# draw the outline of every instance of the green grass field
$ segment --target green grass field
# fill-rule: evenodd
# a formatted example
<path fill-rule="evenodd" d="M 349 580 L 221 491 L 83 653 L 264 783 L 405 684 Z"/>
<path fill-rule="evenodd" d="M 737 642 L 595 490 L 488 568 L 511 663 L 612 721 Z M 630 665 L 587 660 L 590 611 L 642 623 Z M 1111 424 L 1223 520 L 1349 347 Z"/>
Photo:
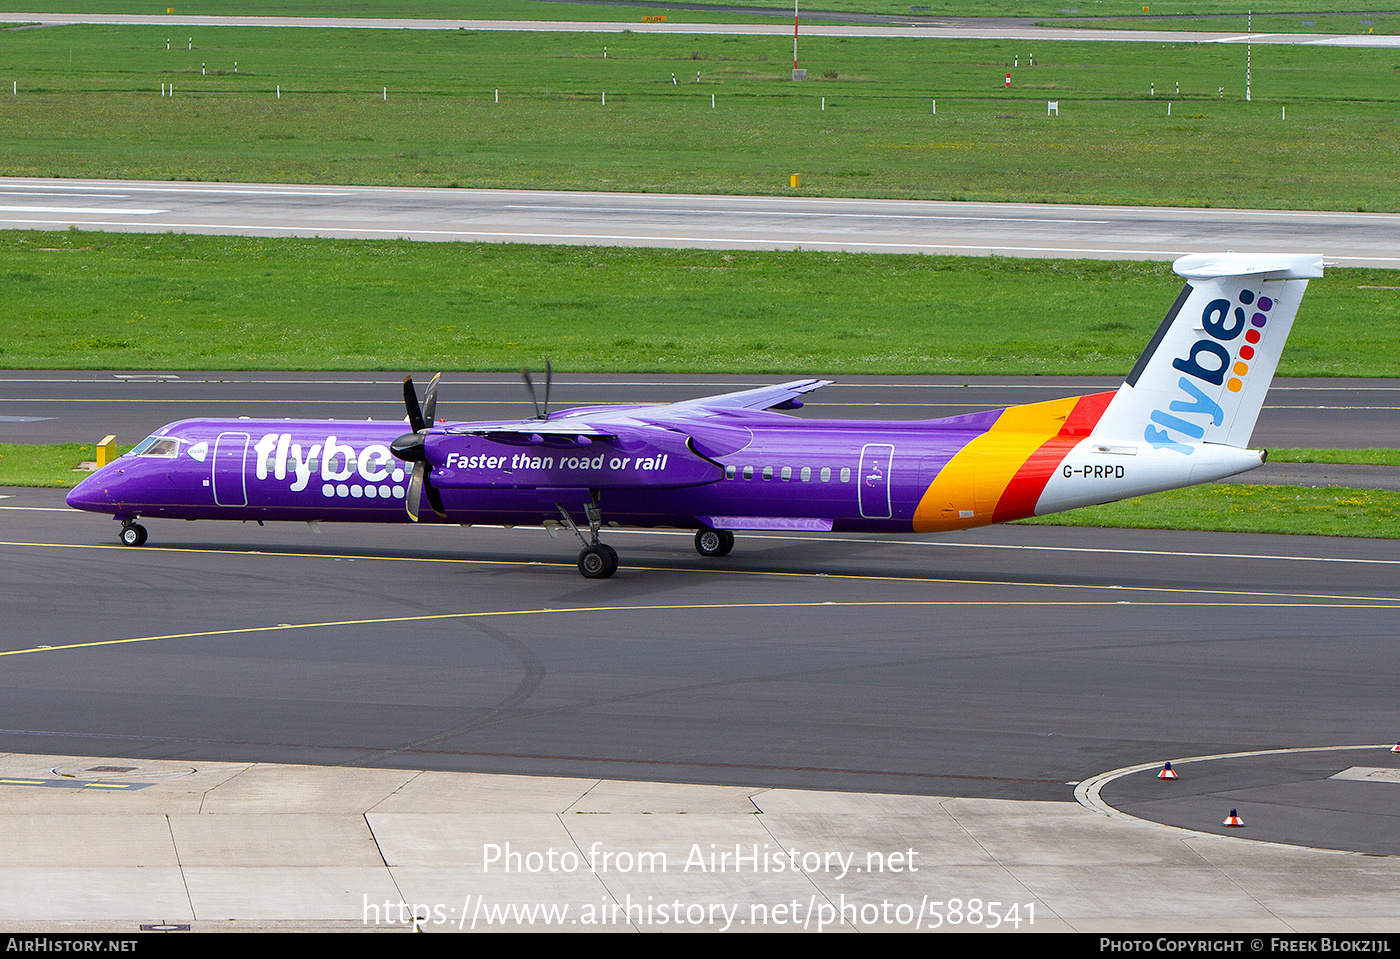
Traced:
<path fill-rule="evenodd" d="M 636 249 L 485 244 L 0 231 L 1 368 L 182 369 L 510 370 L 551 358 L 557 369 L 812 374 L 889 373 L 1125 375 L 1142 351 L 1182 284 L 1168 264 L 871 254 Z M 1279 371 L 1284 376 L 1392 376 L 1400 374 L 1400 324 L 1374 322 L 1400 310 L 1400 277 L 1389 271 L 1334 269 L 1312 283 Z"/>
<path fill-rule="evenodd" d="M 1328 449 L 1269 449 L 1269 462 L 1280 463 L 1311 463 L 1386 466 L 1400 466 L 1400 449 L 1371 448 L 1350 450 Z"/>
<path fill-rule="evenodd" d="M 1090 507 L 1019 522 L 1038 525 L 1206 530 L 1228 532 L 1274 533 L 1377 538 L 1400 538 L 1400 492 L 1361 489 L 1215 484 L 1170 491 L 1094 507 Z"/>
<path fill-rule="evenodd" d="M 1045 44 L 879 39 L 810 39 L 802 45 L 810 82 L 792 83 L 788 38 L 273 29 L 199 29 L 194 51 L 163 48 L 171 28 L 70 27 L 0 33 L 0 90 L 10 79 L 20 92 L 0 98 L 0 175 L 303 182 L 507 188 L 761 194 L 787 193 L 790 173 L 803 173 L 803 195 L 1390 211 L 1400 208 L 1400 54 L 1395 51 L 1255 47 L 1252 103 L 1243 102 L 1243 49 L 1223 45 Z M 1049 98 L 1060 102 L 1058 117 L 1045 116 Z"/>
<path fill-rule="evenodd" d="M 68 488 L 76 484 L 89 473 L 79 468 L 81 463 L 94 461 L 95 447 L 91 444 L 50 444 L 46 445 L 0 444 L 0 486 Z M 131 449 L 131 445 L 117 446 L 117 456 Z"/>

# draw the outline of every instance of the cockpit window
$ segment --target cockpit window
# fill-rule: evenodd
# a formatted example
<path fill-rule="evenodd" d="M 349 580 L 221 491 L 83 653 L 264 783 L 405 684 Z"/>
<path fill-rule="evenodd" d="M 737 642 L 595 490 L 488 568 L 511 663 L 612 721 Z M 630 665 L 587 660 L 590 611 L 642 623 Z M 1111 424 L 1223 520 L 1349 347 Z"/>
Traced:
<path fill-rule="evenodd" d="M 131 455 L 173 458 L 178 456 L 179 448 L 179 440 L 173 437 L 151 436 L 144 440 L 131 450 Z"/>

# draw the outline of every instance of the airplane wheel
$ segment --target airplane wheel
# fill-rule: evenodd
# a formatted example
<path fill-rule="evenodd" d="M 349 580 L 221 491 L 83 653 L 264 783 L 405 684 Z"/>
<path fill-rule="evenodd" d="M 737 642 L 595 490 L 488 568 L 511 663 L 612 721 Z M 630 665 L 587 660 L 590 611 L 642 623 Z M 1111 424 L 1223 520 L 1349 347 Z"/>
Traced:
<path fill-rule="evenodd" d="M 147 530 L 139 524 L 127 524 L 122 526 L 119 536 L 119 540 L 123 545 L 137 547 L 144 545 L 147 540 Z"/>
<path fill-rule="evenodd" d="M 721 557 L 726 555 L 732 550 L 735 541 L 732 531 L 726 530 L 702 529 L 696 532 L 695 541 L 695 548 L 700 555 L 708 557 Z"/>
<path fill-rule="evenodd" d="M 603 544 L 585 547 L 579 554 L 578 563 L 579 572 L 586 578 L 595 579 L 610 578 L 616 571 L 619 564 L 619 558 L 615 550 Z"/>

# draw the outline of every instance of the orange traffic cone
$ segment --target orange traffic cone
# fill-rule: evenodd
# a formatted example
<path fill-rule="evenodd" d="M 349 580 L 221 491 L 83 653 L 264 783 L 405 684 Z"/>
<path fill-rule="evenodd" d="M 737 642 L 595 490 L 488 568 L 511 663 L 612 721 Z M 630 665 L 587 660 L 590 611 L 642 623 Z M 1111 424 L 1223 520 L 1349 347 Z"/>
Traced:
<path fill-rule="evenodd" d="M 1223 823 L 1224 826 L 1231 827 L 1242 827 L 1244 824 L 1238 814 L 1236 809 L 1232 808 L 1229 814 Z"/>
<path fill-rule="evenodd" d="M 1173 769 L 1171 764 L 1168 760 L 1159 772 L 1157 778 L 1160 780 L 1174 780 L 1178 778 L 1178 774 Z"/>

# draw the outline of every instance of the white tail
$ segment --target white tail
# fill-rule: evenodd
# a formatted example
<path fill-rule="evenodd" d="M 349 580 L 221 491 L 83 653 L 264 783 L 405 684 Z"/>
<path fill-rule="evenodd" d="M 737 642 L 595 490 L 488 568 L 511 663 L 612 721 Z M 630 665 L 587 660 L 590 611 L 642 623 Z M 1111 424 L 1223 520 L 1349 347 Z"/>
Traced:
<path fill-rule="evenodd" d="M 1147 443 L 1153 450 L 1170 451 L 1190 458 L 1206 443 L 1244 449 L 1248 444 L 1309 278 L 1322 277 L 1322 256 L 1271 254 L 1251 255 L 1224 253 L 1191 255 L 1177 260 L 1173 269 L 1188 281 L 1157 332 L 1095 427 L 1091 438 L 1100 442 Z"/>

